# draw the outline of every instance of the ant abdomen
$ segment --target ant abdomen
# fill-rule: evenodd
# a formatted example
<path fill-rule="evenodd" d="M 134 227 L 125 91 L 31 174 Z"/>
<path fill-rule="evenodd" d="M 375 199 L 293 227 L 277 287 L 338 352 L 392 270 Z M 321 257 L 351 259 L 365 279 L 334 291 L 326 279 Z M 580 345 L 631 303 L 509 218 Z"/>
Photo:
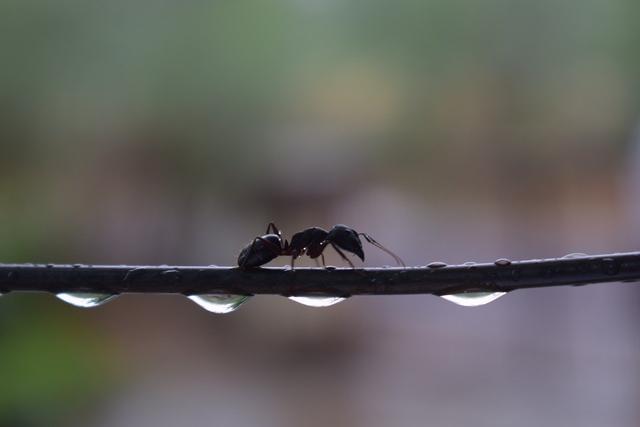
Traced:
<path fill-rule="evenodd" d="M 242 268 L 254 268 L 265 264 L 271 261 L 280 255 L 281 241 L 280 235 L 272 234 L 267 234 L 255 239 L 249 244 L 243 248 L 238 257 L 238 265 Z"/>

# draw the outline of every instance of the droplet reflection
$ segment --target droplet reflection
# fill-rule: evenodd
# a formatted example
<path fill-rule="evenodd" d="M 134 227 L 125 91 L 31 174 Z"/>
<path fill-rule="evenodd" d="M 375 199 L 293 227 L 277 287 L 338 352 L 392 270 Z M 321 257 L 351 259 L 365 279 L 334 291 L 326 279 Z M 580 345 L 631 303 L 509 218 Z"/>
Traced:
<path fill-rule="evenodd" d="M 246 295 L 222 294 L 205 294 L 203 295 L 194 295 L 188 296 L 188 298 L 206 310 L 213 313 L 222 314 L 230 313 L 236 310 L 251 297 Z"/>
<path fill-rule="evenodd" d="M 288 298 L 293 301 L 307 306 L 320 308 L 323 307 L 328 307 L 339 303 L 347 299 L 342 297 L 328 296 L 295 296 Z"/>
<path fill-rule="evenodd" d="M 440 296 L 445 300 L 449 301 L 461 306 L 470 307 L 475 307 L 484 305 L 494 301 L 499 298 L 506 294 L 505 292 L 466 292 L 464 293 Z"/>
<path fill-rule="evenodd" d="M 56 297 L 63 301 L 68 303 L 77 307 L 86 308 L 90 308 L 99 306 L 111 300 L 116 297 L 116 295 L 97 293 L 91 293 L 75 292 L 73 293 L 62 293 L 56 294 Z"/>

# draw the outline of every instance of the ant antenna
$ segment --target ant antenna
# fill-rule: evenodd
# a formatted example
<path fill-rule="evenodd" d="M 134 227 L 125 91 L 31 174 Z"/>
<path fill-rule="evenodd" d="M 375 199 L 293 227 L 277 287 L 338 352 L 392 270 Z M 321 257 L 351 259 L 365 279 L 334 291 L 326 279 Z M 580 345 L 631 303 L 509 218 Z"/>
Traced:
<path fill-rule="evenodd" d="M 401 258 L 378 242 L 369 235 L 365 233 L 358 233 L 359 235 L 363 237 L 371 244 L 377 247 L 388 254 L 393 257 L 396 262 L 397 263 L 403 267 L 407 267 Z"/>

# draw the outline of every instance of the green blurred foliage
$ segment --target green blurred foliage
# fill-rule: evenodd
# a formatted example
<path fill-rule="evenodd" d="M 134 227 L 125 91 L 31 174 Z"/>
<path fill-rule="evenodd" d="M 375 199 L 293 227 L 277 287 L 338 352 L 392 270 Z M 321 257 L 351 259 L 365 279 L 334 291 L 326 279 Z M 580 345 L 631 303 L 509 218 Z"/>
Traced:
<path fill-rule="evenodd" d="M 82 314 L 69 316 L 69 309 L 61 308 L 61 303 L 54 307 L 34 295 L 4 296 L 0 313 L 0 425 L 24 426 L 39 425 L 77 425 L 76 418 L 84 416 L 87 409 L 115 383 L 114 365 L 117 355 L 107 347 L 104 340 L 92 325 L 83 321 Z"/>

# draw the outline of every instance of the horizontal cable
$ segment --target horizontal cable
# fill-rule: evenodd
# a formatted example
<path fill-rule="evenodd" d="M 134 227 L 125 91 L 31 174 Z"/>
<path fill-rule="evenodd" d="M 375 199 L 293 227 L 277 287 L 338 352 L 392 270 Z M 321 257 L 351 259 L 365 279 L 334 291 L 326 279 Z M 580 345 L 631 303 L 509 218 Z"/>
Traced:
<path fill-rule="evenodd" d="M 403 268 L 364 268 L 360 269 L 342 268 L 258 268 L 244 271 L 235 267 L 205 266 L 136 266 L 25 264 L 0 264 L 0 293 L 15 291 L 39 291 L 55 293 L 68 293 L 75 292 L 113 294 L 130 293 L 168 293 L 189 295 L 202 294 L 234 294 L 241 295 L 272 294 L 288 296 L 327 295 L 344 297 L 354 295 L 421 294 L 445 295 L 466 292 L 507 292 L 519 289 L 571 285 L 575 286 L 611 282 L 634 282 L 640 280 L 640 252 L 586 256 L 575 255 L 556 259 L 528 260 L 513 262 L 504 259 L 488 264 L 468 263 L 448 266 L 442 263 L 433 263 L 426 266 Z"/>

